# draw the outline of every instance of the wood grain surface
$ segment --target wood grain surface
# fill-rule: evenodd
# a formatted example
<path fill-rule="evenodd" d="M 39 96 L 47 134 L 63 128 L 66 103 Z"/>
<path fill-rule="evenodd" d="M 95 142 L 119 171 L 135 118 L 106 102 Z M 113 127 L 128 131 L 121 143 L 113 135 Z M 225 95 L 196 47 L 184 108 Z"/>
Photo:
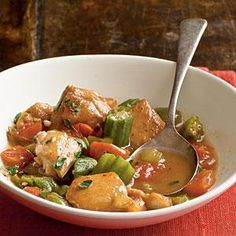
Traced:
<path fill-rule="evenodd" d="M 212 69 L 236 70 L 236 0 L 170 0 L 166 1 L 160 0 L 49 0 L 23 0 L 19 1 L 7 0 L 0 0 L 0 69 L 38 58 L 44 58 L 72 54 L 87 54 L 102 53 L 131 54 L 158 57 L 172 60 L 176 60 L 177 44 L 179 35 L 178 26 L 181 20 L 190 17 L 201 17 L 207 19 L 209 24 L 205 34 L 194 57 L 192 64 L 198 66 L 207 66 Z M 35 20 L 35 11 L 37 16 Z"/>

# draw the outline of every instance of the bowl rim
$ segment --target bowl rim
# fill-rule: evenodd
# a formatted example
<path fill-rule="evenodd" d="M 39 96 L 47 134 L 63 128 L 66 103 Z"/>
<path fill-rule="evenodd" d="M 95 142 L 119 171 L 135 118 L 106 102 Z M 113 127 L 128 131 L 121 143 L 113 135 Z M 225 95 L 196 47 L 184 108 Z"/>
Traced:
<path fill-rule="evenodd" d="M 236 171 L 229 178 L 218 186 L 214 188 L 208 192 L 198 197 L 179 205 L 171 206 L 171 207 L 153 210 L 137 212 L 113 212 L 97 211 L 75 208 L 68 206 L 64 206 L 42 199 L 24 191 L 15 186 L 9 181 L 2 181 L 0 178 L 0 188 L 1 188 L 35 204 L 42 207 L 47 208 L 67 214 L 70 214 L 90 218 L 117 219 L 129 219 L 146 218 L 159 217 L 173 214 L 184 211 L 188 209 L 195 209 L 199 207 L 204 203 L 208 202 L 212 200 L 224 192 L 236 183 Z M 66 60 L 67 61 L 75 60 L 78 58 L 102 58 L 111 59 L 118 58 L 122 60 L 149 60 L 154 62 L 159 63 L 175 64 L 175 62 L 169 60 L 151 57 L 143 56 L 130 55 L 116 54 L 92 54 L 88 55 L 75 55 L 55 57 L 47 58 L 29 62 L 15 66 L 0 72 L 0 80 L 3 75 L 8 73 L 8 72 L 26 67 L 32 64 L 51 63 L 54 61 Z M 209 79 L 214 80 L 218 83 L 230 90 L 236 95 L 236 88 L 218 77 L 200 69 L 192 66 L 189 66 L 190 72 L 196 72 L 208 76 Z"/>

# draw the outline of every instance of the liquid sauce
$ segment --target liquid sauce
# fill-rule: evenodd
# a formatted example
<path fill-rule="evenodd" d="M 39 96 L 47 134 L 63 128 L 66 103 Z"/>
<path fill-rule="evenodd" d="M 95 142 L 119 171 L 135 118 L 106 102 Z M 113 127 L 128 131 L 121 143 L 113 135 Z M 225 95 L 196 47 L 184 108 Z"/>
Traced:
<path fill-rule="evenodd" d="M 154 161 L 152 157 L 152 162 L 143 161 L 143 156 L 141 151 L 137 156 L 133 165 L 136 170 L 137 175 L 134 181 L 134 187 L 142 190 L 147 193 L 156 192 L 164 194 L 168 194 L 180 189 L 189 182 L 193 175 L 195 168 L 194 161 L 188 158 L 177 153 L 171 152 L 162 152 L 162 156 L 158 160 Z M 151 153 L 154 149 L 149 149 Z"/>

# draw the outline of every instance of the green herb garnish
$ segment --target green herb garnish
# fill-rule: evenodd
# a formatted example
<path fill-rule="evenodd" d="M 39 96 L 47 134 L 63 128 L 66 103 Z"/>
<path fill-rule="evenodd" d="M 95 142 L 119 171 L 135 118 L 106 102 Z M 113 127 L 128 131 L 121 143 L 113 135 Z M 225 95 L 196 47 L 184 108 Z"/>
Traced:
<path fill-rule="evenodd" d="M 56 112 L 57 112 L 60 106 L 61 106 L 62 101 L 61 97 L 60 99 L 56 105 L 56 107 L 55 105 L 53 111 Z"/>
<path fill-rule="evenodd" d="M 129 99 L 120 104 L 119 105 L 118 107 L 122 107 L 129 108 L 129 109 L 133 107 L 139 100 L 140 102 L 140 99 Z"/>
<path fill-rule="evenodd" d="M 168 185 L 171 186 L 175 185 L 179 183 L 179 180 L 174 180 L 176 181 L 169 182 Z"/>
<path fill-rule="evenodd" d="M 40 196 L 44 198 L 46 198 L 48 193 L 49 192 L 42 191 L 41 193 L 40 191 Z"/>
<path fill-rule="evenodd" d="M 78 185 L 80 189 L 85 189 L 89 187 L 92 183 L 92 180 L 86 180 L 84 181 Z"/>
<path fill-rule="evenodd" d="M 68 119 L 64 119 L 63 121 L 65 126 L 66 127 L 70 129 L 72 127 L 71 123 Z"/>
<path fill-rule="evenodd" d="M 66 106 L 72 111 L 72 114 L 76 115 L 79 111 L 79 105 L 81 104 L 77 104 L 77 105 L 69 99 L 68 98 L 65 102 Z"/>
<path fill-rule="evenodd" d="M 10 175 L 14 175 L 18 173 L 19 169 L 19 167 L 15 166 L 11 166 L 13 167 L 8 167 L 7 169 Z"/>
<path fill-rule="evenodd" d="M 54 168 L 57 169 L 61 169 L 64 164 L 64 163 L 66 159 L 67 158 L 61 158 L 59 157 L 55 162 L 53 165 Z"/>
<path fill-rule="evenodd" d="M 74 156 L 75 158 L 79 158 L 81 155 L 81 150 L 76 152 L 75 151 Z"/>
<path fill-rule="evenodd" d="M 78 138 L 76 140 L 79 145 L 81 148 L 82 149 L 83 149 L 87 150 L 89 145 L 89 143 L 87 139 L 85 138 L 82 139 Z"/>
<path fill-rule="evenodd" d="M 13 124 L 16 124 L 18 120 L 22 113 L 20 111 L 17 115 L 16 113 L 16 117 L 15 115 L 13 122 L 15 123 Z"/>

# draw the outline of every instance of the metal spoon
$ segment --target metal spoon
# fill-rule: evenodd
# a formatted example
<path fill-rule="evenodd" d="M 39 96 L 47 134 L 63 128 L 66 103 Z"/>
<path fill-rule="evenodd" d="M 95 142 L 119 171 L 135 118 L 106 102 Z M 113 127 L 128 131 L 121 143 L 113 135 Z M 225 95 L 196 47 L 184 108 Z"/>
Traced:
<path fill-rule="evenodd" d="M 152 148 L 160 150 L 168 150 L 177 153 L 181 154 L 187 158 L 191 158 L 195 165 L 193 169 L 192 175 L 188 182 L 191 181 L 197 172 L 199 160 L 198 156 L 195 150 L 191 144 L 178 133 L 175 127 L 175 117 L 177 102 L 182 84 L 191 61 L 197 47 L 205 29 L 207 25 L 207 21 L 203 19 L 186 19 L 181 22 L 180 27 L 180 35 L 178 49 L 178 56 L 176 66 L 175 78 L 171 96 L 168 109 L 168 119 L 165 128 L 156 136 L 148 142 L 144 144 L 140 147 L 131 155 L 130 160 L 134 159 L 139 152 L 145 148 Z M 187 184 L 186 184 L 177 190 L 168 194 L 173 194 L 178 192 L 182 190 Z"/>

